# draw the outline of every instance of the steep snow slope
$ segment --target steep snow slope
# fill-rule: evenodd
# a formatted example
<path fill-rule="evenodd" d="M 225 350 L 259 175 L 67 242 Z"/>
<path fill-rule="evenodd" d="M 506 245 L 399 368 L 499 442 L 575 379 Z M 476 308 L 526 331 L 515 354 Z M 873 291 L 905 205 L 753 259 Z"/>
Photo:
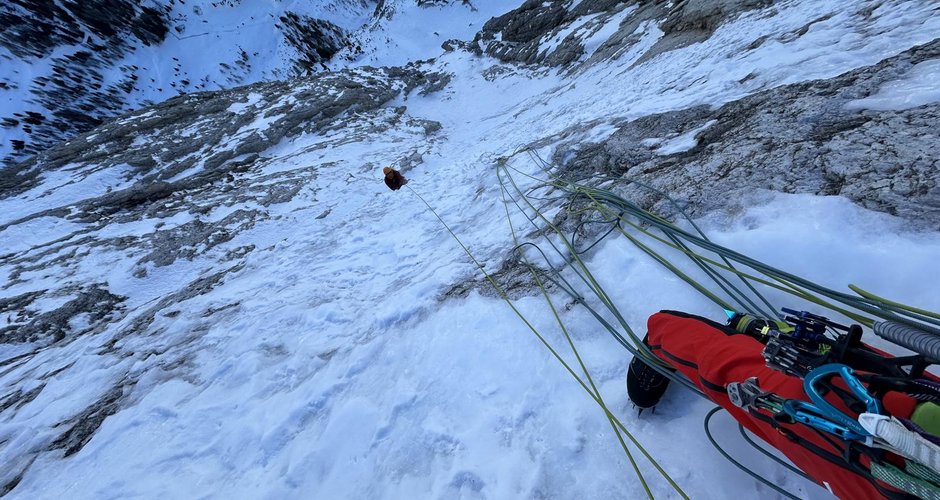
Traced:
<path fill-rule="evenodd" d="M 883 97 L 932 70 L 914 57 L 936 58 L 940 20 L 933 2 L 788 2 L 725 16 L 707 36 L 648 55 L 666 35 L 667 18 L 623 4 L 586 15 L 611 21 L 587 30 L 564 24 L 591 52 L 554 67 L 509 65 L 485 54 L 484 40 L 456 45 L 435 60 L 401 69 L 358 69 L 183 97 L 127 115 L 4 172 L 0 185 L 0 277 L 0 388 L 0 489 L 17 498 L 126 496 L 345 497 L 487 497 L 632 498 L 644 495 L 602 415 L 502 302 L 484 292 L 451 293 L 479 273 L 415 194 L 423 195 L 489 269 L 499 269 L 512 246 L 494 168 L 497 160 L 528 144 L 570 168 L 592 169 L 598 149 L 616 160 L 626 157 L 611 140 L 640 133 L 665 176 L 676 161 L 743 138 L 704 137 L 723 117 L 670 124 L 669 113 L 724 106 L 785 91 L 855 107 L 840 123 L 907 110 L 871 111 L 848 83 L 841 94 L 806 82 L 847 73 Z M 940 309 L 933 285 L 921 277 L 937 274 L 940 239 L 935 232 L 913 233 L 909 221 L 866 211 L 842 198 L 773 194 L 755 183 L 740 212 L 707 212 L 701 221 L 715 240 L 839 289 L 850 281 L 929 309 Z M 707 404 L 674 390 L 652 418 L 636 419 L 622 388 L 627 356 L 580 308 L 564 313 L 608 402 L 681 486 L 695 498 L 764 497 L 771 494 L 718 457 L 699 430 Z M 721 314 L 621 241 L 610 240 L 590 255 L 590 264 L 631 323 L 641 331 L 646 315 L 666 307 L 715 316 Z M 808 498 L 825 498 L 827 494 L 742 446 L 724 421 L 719 439 L 765 476 Z M 542 300 L 519 288 L 518 308 L 554 341 L 561 339 Z M 391 193 L 380 182 L 385 163 L 402 167 L 412 189 Z M 713 171 L 697 190 L 718 196 L 728 181 Z M 915 112 L 936 113 L 938 105 L 927 87 Z M 545 51 L 555 47 L 560 35 L 554 26 L 537 38 Z M 510 165 L 538 175 L 537 166 L 517 155 Z M 810 166 L 796 165 L 791 178 L 815 175 Z M 755 108 L 755 115 L 786 105 L 772 100 Z M 657 498 L 671 495 L 665 482 L 652 482 Z M 793 192 L 817 193 L 813 185 L 794 182 Z M 820 148 L 839 143 L 836 131 L 818 142 Z M 793 245 L 792 234 L 808 234 L 805 245 Z M 919 153 L 936 166 L 936 151 Z M 872 146 L 871 159 L 889 158 Z M 560 2 L 567 13 L 579 2 Z"/>

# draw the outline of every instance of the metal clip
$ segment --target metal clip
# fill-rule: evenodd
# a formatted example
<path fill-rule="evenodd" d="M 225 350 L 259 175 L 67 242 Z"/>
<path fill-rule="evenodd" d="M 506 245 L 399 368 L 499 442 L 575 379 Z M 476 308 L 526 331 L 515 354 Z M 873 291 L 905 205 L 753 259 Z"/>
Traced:
<path fill-rule="evenodd" d="M 729 383 L 726 387 L 731 402 L 736 406 L 743 408 L 749 408 L 754 406 L 759 398 L 767 394 L 767 393 L 761 390 L 756 377 L 751 377 L 742 382 L 735 382 Z"/>

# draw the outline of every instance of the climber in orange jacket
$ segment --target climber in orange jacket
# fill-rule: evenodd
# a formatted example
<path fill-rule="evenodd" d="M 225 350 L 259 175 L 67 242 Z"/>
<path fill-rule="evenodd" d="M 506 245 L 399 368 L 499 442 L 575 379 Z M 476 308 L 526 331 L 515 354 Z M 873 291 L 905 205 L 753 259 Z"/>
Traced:
<path fill-rule="evenodd" d="M 386 165 L 383 170 L 385 184 L 392 190 L 398 190 L 408 182 L 406 178 L 404 178 L 400 172 Z"/>

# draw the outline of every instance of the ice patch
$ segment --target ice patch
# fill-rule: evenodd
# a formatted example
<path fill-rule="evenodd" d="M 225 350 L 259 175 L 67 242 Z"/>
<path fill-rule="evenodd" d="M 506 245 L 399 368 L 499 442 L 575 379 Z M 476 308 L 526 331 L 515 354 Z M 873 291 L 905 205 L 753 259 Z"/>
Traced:
<path fill-rule="evenodd" d="M 844 107 L 851 110 L 866 109 L 878 111 L 904 110 L 940 101 L 940 60 L 934 59 L 917 64 L 901 79 L 885 83 L 881 86 L 876 94 L 866 98 L 850 101 Z"/>
<path fill-rule="evenodd" d="M 567 27 L 561 30 L 556 34 L 540 45 L 542 49 L 541 53 L 543 56 L 555 51 L 558 47 L 569 35 L 582 28 L 599 16 L 596 12 L 595 14 L 586 15 L 572 21 L 570 23 Z"/>
<path fill-rule="evenodd" d="M 588 58 L 592 56 L 596 50 L 614 34 L 619 30 L 620 25 L 625 18 L 638 8 L 636 5 L 625 8 L 605 21 L 601 28 L 597 30 L 588 37 L 583 42 L 584 53 L 583 58 Z"/>
<path fill-rule="evenodd" d="M 717 120 L 710 120 L 703 125 L 673 138 L 666 140 L 658 138 L 653 138 L 645 139 L 640 143 L 648 147 L 657 147 L 655 154 L 662 156 L 674 154 L 691 150 L 698 145 L 697 135 L 704 130 L 714 124 Z"/>

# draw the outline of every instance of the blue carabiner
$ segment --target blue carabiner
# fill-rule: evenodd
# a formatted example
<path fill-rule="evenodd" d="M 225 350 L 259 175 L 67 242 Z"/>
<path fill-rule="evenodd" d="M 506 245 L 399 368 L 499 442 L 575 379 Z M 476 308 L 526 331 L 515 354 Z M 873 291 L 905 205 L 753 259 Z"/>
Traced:
<path fill-rule="evenodd" d="M 804 378 L 804 390 L 821 414 L 831 419 L 839 422 L 848 428 L 863 436 L 872 436 L 857 421 L 840 411 L 820 395 L 815 385 L 821 378 L 835 374 L 839 375 L 856 397 L 865 404 L 868 413 L 882 414 L 880 402 L 870 395 L 867 390 L 854 375 L 854 370 L 844 364 L 832 363 L 818 367 L 807 374 Z"/>
<path fill-rule="evenodd" d="M 871 436 L 863 429 L 861 429 L 864 434 L 857 433 L 857 430 L 838 422 L 834 422 L 823 416 L 823 412 L 816 406 L 803 401 L 790 399 L 784 402 L 783 407 L 785 413 L 796 421 L 834 435 L 844 440 L 855 440 L 864 441 Z"/>

